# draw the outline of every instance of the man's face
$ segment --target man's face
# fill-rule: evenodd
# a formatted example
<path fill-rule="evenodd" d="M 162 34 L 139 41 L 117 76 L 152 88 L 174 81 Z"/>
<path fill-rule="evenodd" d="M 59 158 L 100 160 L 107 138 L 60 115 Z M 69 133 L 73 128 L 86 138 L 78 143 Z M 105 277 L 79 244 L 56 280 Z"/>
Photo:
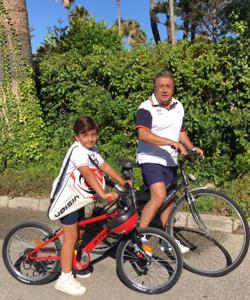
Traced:
<path fill-rule="evenodd" d="M 171 78 L 167 77 L 161 77 L 157 79 L 155 83 L 155 88 L 154 93 L 156 98 L 159 103 L 160 104 L 164 106 L 168 106 L 171 102 L 172 97 L 174 93 L 174 86 L 173 81 Z"/>

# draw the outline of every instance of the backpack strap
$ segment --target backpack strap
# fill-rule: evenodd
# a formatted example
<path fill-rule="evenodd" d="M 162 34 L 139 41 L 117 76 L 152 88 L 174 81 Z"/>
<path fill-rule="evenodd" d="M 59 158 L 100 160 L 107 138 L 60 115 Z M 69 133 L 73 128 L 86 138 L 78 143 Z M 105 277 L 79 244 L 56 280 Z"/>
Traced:
<path fill-rule="evenodd" d="M 54 192 L 53 195 L 50 200 L 50 204 L 54 203 L 55 197 L 59 191 L 61 187 L 63 179 L 69 164 L 71 155 L 74 149 L 78 147 L 79 146 L 75 146 L 71 151 L 66 162 L 63 170 L 60 177 Z"/>

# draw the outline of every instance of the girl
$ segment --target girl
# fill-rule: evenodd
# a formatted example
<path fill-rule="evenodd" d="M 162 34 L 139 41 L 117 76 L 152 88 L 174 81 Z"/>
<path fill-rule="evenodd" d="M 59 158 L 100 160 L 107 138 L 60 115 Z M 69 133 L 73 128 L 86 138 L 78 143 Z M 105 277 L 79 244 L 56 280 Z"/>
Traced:
<path fill-rule="evenodd" d="M 71 152 L 69 163 L 67 163 L 65 174 L 70 174 L 77 168 L 90 187 L 103 199 L 111 201 L 116 200 L 118 196 L 115 192 L 106 193 L 91 169 L 97 166 L 105 173 L 113 179 L 120 185 L 125 185 L 125 180 L 114 171 L 103 159 L 97 151 L 95 147 L 98 135 L 98 126 L 92 118 L 83 116 L 76 120 L 73 129 L 74 131 L 75 141 L 69 149 L 64 161 L 61 171 L 65 168 L 67 158 Z M 61 255 L 61 274 L 56 283 L 55 288 L 60 291 L 72 295 L 83 295 L 87 289 L 83 285 L 74 278 L 74 274 L 72 274 L 72 263 L 74 250 L 78 237 L 78 222 L 84 218 L 83 208 L 71 213 L 60 219 L 64 230 L 64 237 Z M 55 181 L 53 185 L 52 194 L 54 193 L 60 176 Z M 88 277 L 92 274 L 87 270 L 89 274 L 85 274 L 84 277 Z"/>

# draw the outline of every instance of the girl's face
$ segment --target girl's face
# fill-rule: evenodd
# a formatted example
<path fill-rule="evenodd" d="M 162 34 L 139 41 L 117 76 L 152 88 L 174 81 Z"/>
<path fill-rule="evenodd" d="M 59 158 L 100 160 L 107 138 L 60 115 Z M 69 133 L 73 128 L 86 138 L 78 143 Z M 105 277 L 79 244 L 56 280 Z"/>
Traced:
<path fill-rule="evenodd" d="M 96 145 L 98 134 L 96 129 L 92 129 L 94 130 L 88 130 L 90 131 L 80 133 L 80 134 L 75 136 L 76 140 L 82 144 L 85 148 L 89 149 Z"/>

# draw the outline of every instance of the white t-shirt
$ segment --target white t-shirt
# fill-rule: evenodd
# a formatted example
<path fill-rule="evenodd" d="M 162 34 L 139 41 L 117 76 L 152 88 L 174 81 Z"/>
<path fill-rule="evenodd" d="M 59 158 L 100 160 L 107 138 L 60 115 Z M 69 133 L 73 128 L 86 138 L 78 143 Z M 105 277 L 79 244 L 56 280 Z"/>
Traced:
<path fill-rule="evenodd" d="M 184 129 L 184 110 L 182 105 L 179 101 L 172 97 L 171 105 L 169 109 L 167 109 L 159 104 L 154 94 L 153 94 L 151 98 L 143 102 L 139 107 L 137 113 L 136 128 L 144 128 L 150 131 L 158 136 L 167 138 L 172 140 L 179 143 L 180 133 Z M 143 141 L 139 141 L 137 151 L 137 160 L 139 164 L 146 163 L 155 163 L 160 164 L 166 166 L 177 166 L 177 158 L 178 154 L 176 150 L 171 147 L 167 145 L 161 146 L 157 146 Z"/>
<path fill-rule="evenodd" d="M 61 183 L 61 186 L 63 186 L 68 175 L 72 173 L 75 169 L 77 169 L 81 166 L 88 166 L 93 169 L 96 169 L 96 164 L 98 167 L 101 166 L 104 162 L 104 161 L 100 154 L 98 153 L 96 148 L 86 149 L 80 142 L 76 141 L 75 141 L 69 149 L 65 157 L 58 177 L 54 180 L 50 197 L 51 199 L 53 195 L 60 178 L 68 159 L 69 155 L 71 154 L 69 162 L 65 173 Z M 95 164 L 91 161 L 89 157 L 91 157 Z"/>

